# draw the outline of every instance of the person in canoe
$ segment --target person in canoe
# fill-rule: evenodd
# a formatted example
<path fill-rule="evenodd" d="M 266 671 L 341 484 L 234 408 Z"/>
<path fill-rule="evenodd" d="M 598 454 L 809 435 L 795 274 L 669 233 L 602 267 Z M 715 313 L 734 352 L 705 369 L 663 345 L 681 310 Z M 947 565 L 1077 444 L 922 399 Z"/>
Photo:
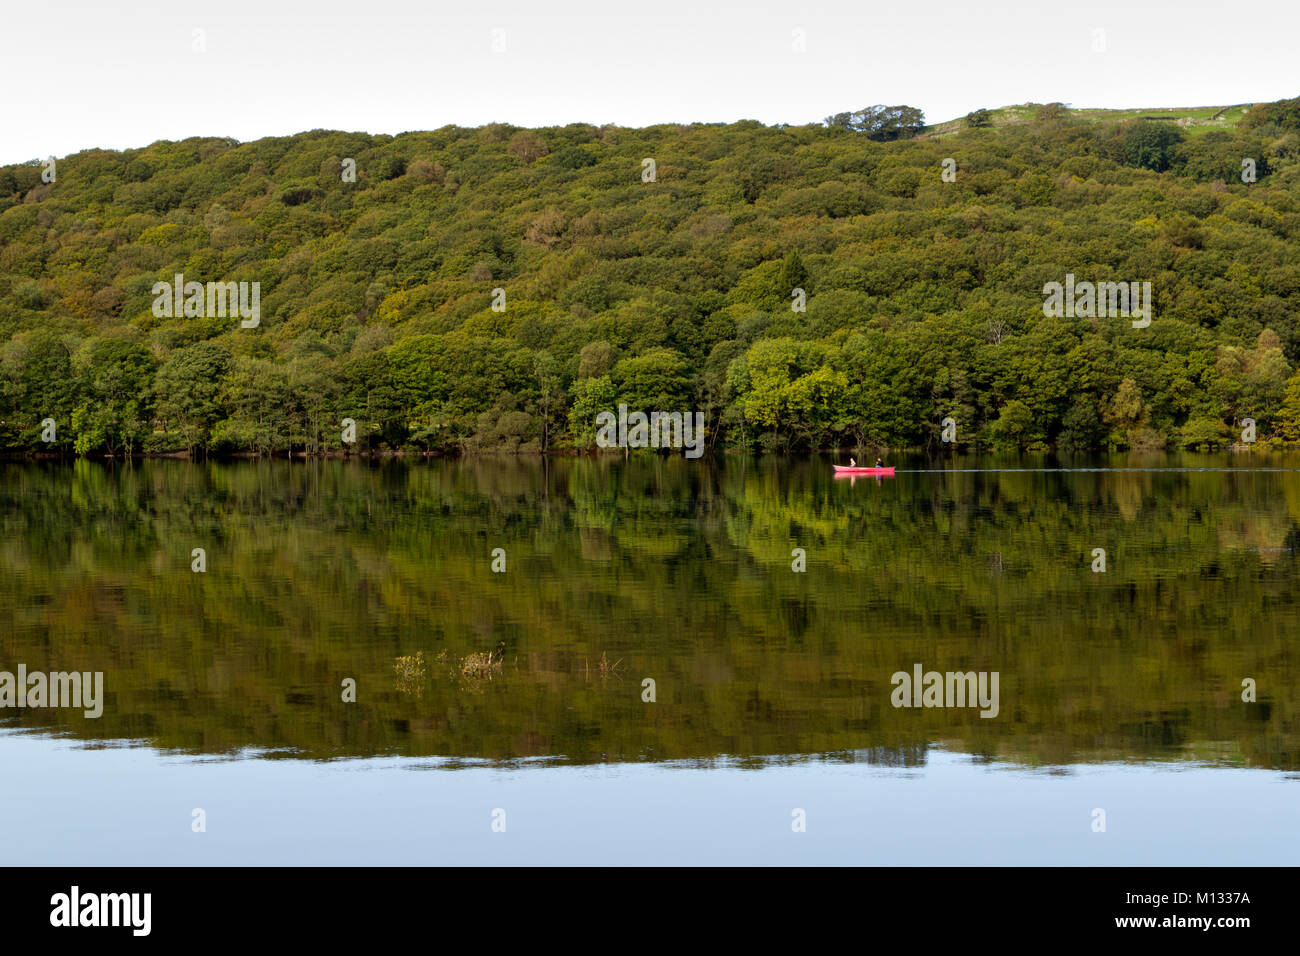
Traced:
<path fill-rule="evenodd" d="M 874 466 L 876 468 L 883 468 L 883 459 L 878 456 Z"/>

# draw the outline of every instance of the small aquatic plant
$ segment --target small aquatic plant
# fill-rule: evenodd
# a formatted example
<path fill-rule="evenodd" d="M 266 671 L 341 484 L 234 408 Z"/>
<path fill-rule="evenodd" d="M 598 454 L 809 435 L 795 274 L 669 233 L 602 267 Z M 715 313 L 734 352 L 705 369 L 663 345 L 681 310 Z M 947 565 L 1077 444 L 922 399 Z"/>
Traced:
<path fill-rule="evenodd" d="M 612 662 L 608 660 L 606 652 L 602 651 L 601 659 L 595 665 L 596 674 L 602 681 L 616 674 L 619 667 L 622 663 L 622 659 Z M 584 660 L 584 667 L 588 680 L 591 676 L 592 667 Z"/>
<path fill-rule="evenodd" d="M 498 642 L 497 648 L 489 652 L 480 652 L 469 655 L 462 660 L 461 675 L 472 678 L 491 678 L 495 672 L 500 671 L 504 659 L 505 643 L 504 640 Z"/>
<path fill-rule="evenodd" d="M 395 661 L 395 689 L 402 693 L 412 694 L 417 697 L 422 696 L 422 684 L 425 674 L 423 652 L 418 652 L 413 656 L 398 656 Z"/>

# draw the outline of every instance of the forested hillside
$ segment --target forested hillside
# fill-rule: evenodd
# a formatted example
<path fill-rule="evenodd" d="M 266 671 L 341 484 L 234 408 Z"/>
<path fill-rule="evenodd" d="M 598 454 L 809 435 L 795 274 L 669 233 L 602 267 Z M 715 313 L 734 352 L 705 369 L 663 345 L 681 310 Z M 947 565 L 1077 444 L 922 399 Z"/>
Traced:
<path fill-rule="evenodd" d="M 943 418 L 954 419 L 960 444 L 1004 448 L 1108 448 L 1211 445 L 1239 440 L 1244 418 L 1256 421 L 1260 441 L 1300 441 L 1300 99 L 1236 110 L 1237 124 L 1194 132 L 1166 119 L 1078 117 L 1054 104 L 999 126 L 974 116 L 940 137 L 910 121 L 887 137 L 841 113 L 824 125 L 769 128 L 755 122 L 632 129 L 578 125 L 529 131 L 501 125 L 385 136 L 319 131 L 243 144 L 214 137 L 0 168 L 0 448 L 15 453 L 316 453 L 334 450 L 533 451 L 592 447 L 596 413 L 617 408 L 704 411 L 712 450 L 937 445 Z M 1070 276 L 1093 282 L 1151 282 L 1152 322 L 1142 329 L 1124 316 L 1046 318 L 1044 285 Z M 259 283 L 260 319 L 250 328 L 232 315 L 157 315 L 155 283 Z M 342 442 L 343 419 L 355 420 L 356 445 Z"/>

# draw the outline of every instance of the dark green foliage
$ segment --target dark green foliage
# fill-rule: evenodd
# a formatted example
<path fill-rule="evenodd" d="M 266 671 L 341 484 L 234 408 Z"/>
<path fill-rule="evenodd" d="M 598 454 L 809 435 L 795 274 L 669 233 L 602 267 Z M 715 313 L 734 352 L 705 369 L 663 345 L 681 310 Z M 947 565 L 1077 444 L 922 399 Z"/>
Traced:
<path fill-rule="evenodd" d="M 786 296 L 790 295 L 791 290 L 804 287 L 809 275 L 797 250 L 791 250 L 783 263 L 779 286 L 781 295 Z"/>
<path fill-rule="evenodd" d="M 1148 169 L 1159 172 L 1165 171 L 1172 165 L 1176 149 L 1183 139 L 1182 133 L 1172 122 L 1157 120 L 1136 120 L 1122 134 L 1119 141 L 1120 156 L 1126 165 Z"/>
<path fill-rule="evenodd" d="M 551 160 L 555 165 L 565 169 L 580 169 L 594 165 L 597 161 L 596 155 L 581 147 L 572 147 L 554 154 Z"/>
<path fill-rule="evenodd" d="M 287 190 L 281 194 L 280 199 L 286 206 L 296 206 L 315 198 L 319 198 L 321 194 L 317 190 L 307 187 L 301 187 Z"/>
<path fill-rule="evenodd" d="M 1259 139 L 1215 130 L 1180 144 L 1174 156 L 1174 165 L 1179 173 L 1201 182 L 1218 180 L 1241 182 L 1242 160 L 1248 158 L 1254 161 L 1256 178 L 1261 178 L 1270 174 L 1271 170 L 1267 148 Z"/>
<path fill-rule="evenodd" d="M 826 126 L 864 133 L 870 139 L 883 142 L 912 137 L 921 132 L 925 125 L 923 112 L 917 108 L 903 105 L 897 106 L 874 105 L 857 111 L 835 114 L 825 119 Z"/>

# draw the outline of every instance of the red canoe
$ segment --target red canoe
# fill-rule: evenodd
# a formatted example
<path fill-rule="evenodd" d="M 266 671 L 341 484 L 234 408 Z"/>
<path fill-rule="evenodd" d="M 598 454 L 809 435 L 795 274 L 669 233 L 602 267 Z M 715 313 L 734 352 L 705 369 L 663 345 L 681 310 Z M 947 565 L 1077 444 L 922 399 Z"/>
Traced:
<path fill-rule="evenodd" d="M 847 466 L 833 465 L 836 475 L 861 475 L 884 476 L 893 476 L 895 472 L 895 466 L 883 467 L 878 467 Z"/>

